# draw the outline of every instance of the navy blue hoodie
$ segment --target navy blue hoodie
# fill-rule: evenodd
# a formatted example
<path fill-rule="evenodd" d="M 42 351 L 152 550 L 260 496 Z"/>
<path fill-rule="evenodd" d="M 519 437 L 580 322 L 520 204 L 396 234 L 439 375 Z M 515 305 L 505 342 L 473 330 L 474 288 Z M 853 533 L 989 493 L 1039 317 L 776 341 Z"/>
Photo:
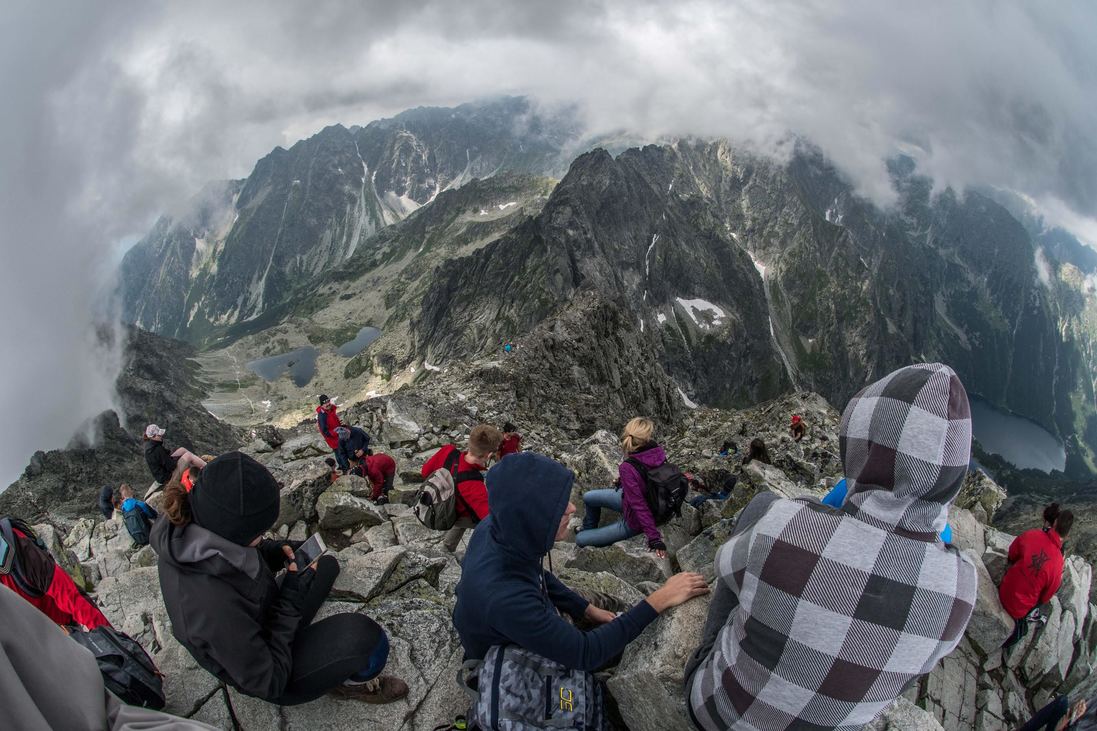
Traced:
<path fill-rule="evenodd" d="M 476 528 L 464 559 L 453 618 L 468 659 L 483 659 L 491 645 L 513 643 L 572 669 L 597 670 L 617 655 L 658 615 L 648 602 L 642 601 L 615 620 L 586 633 L 561 618 L 558 609 L 578 619 L 582 617 L 589 604 L 542 567 L 544 557 L 550 550 L 570 497 L 574 475 L 559 463 L 531 452 L 519 452 L 501 461 L 487 473 L 490 514 Z"/>

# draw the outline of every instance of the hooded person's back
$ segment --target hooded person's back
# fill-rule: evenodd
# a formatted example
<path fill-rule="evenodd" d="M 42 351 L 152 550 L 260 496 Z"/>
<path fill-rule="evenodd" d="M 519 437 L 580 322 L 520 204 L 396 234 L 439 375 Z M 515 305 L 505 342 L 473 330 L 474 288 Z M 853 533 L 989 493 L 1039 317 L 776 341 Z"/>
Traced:
<path fill-rule="evenodd" d="M 487 474 L 490 514 L 476 528 L 464 558 L 453 619 L 468 659 L 483 659 L 489 647 L 510 642 L 573 669 L 596 670 L 622 651 L 657 615 L 650 604 L 643 601 L 613 621 L 588 632 L 580 631 L 562 618 L 556 608 L 580 619 L 589 604 L 542 567 L 542 561 L 552 547 L 571 494 L 574 475 L 556 461 L 528 452 L 519 452 L 498 463 Z"/>
<path fill-rule="evenodd" d="M 841 424 L 841 451 L 850 494 L 840 511 L 811 500 L 764 499 L 770 501 L 754 524 L 742 527 L 716 554 L 717 580 L 725 582 L 740 602 L 687 688 L 690 707 L 701 729 L 816 727 L 859 730 L 960 643 L 975 602 L 976 574 L 971 562 L 936 538 L 945 525 L 948 506 L 960 490 L 970 455 L 970 411 L 964 388 L 951 368 L 935 363 L 902 368 L 861 391 L 846 407 Z"/>

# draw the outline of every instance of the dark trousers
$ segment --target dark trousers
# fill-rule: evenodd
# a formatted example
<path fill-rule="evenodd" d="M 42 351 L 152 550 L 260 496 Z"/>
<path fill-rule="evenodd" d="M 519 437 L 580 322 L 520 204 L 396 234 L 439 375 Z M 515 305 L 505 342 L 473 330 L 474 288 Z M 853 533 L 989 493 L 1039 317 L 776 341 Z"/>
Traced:
<path fill-rule="evenodd" d="M 1070 710 L 1070 704 L 1067 696 L 1058 696 L 1041 709 L 1017 731 L 1053 731 L 1058 723 Z"/>
<path fill-rule="evenodd" d="M 1027 635 L 1029 622 L 1027 616 L 1015 620 L 1015 626 L 1013 631 L 1002 646 L 1002 649 L 1007 650 L 1022 640 Z"/>
<path fill-rule="evenodd" d="M 296 705 L 316 699 L 349 679 L 366 680 L 379 675 L 387 660 L 389 644 L 386 634 L 378 624 L 364 614 L 352 613 L 338 614 L 313 623 L 313 619 L 330 592 L 339 571 L 338 561 L 330 556 L 322 556 L 315 566 L 316 573 L 301 608 L 302 620 L 292 646 L 293 665 L 285 692 L 281 697 L 270 701 L 279 705 Z"/>

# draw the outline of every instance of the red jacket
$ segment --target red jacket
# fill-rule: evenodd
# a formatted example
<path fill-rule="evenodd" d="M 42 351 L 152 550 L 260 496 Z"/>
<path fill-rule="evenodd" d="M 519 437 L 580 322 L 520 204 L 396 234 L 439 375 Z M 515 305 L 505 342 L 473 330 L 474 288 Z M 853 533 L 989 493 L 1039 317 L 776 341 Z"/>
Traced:
<path fill-rule="evenodd" d="M 335 409 L 328 411 L 322 406 L 316 407 L 318 429 L 331 449 L 336 450 L 339 445 L 338 435 L 335 433 L 335 429 L 341 425 L 341 423 Z"/>
<path fill-rule="evenodd" d="M 365 457 L 365 473 L 372 485 L 373 491 L 372 497 L 376 499 L 381 493 L 386 478 L 395 475 L 396 467 L 395 459 L 386 454 L 378 453 Z"/>
<path fill-rule="evenodd" d="M 467 452 L 461 452 L 456 469 L 455 474 L 474 472 L 480 472 L 481 479 L 466 479 L 457 483 L 457 490 L 462 499 L 457 501 L 457 517 L 473 517 L 477 520 L 481 520 L 487 516 L 489 511 L 487 490 L 486 485 L 482 478 L 482 472 L 480 466 L 467 461 Z M 446 445 L 438 450 L 434 455 L 427 460 L 422 469 L 422 474 L 424 478 L 428 477 L 432 472 L 443 467 L 447 456 L 451 454 L 456 448 L 452 445 Z M 470 516 L 466 504 L 476 515 Z"/>
<path fill-rule="evenodd" d="M 519 452 L 521 449 L 520 443 L 522 438 L 520 434 L 515 433 L 511 436 L 505 438 L 501 444 L 499 450 L 499 455 L 500 459 L 510 454 Z"/>
<path fill-rule="evenodd" d="M 1025 532 L 1013 541 L 1008 552 L 1008 567 L 999 589 L 999 595 L 1002 605 L 1014 619 L 1021 619 L 1034 608 L 1050 601 L 1061 586 L 1064 561 L 1062 553 L 1062 539 L 1054 529 L 1034 529 Z"/>
<path fill-rule="evenodd" d="M 21 591 L 13 577 L 8 574 L 0 574 L 0 583 L 14 591 L 59 625 L 80 624 L 90 630 L 100 626 L 110 626 L 109 622 L 99 609 L 79 590 L 67 572 L 58 565 L 54 565 L 52 580 L 48 589 L 41 597 L 31 597 Z M 15 536 L 26 537 L 16 529 Z"/>

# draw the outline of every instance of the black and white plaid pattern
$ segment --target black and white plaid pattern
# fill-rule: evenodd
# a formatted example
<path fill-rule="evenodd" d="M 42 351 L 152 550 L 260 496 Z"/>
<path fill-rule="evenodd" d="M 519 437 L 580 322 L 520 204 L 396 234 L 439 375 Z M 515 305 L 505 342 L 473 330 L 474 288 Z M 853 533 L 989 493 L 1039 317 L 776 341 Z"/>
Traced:
<path fill-rule="evenodd" d="M 953 467 L 963 457 L 965 469 L 970 439 L 967 399 L 954 373 L 943 365 L 906 367 L 869 387 L 851 402 L 843 418 L 842 448 L 851 488 L 861 491 L 854 498 L 890 489 L 888 500 L 864 500 L 837 511 L 810 500 L 776 500 L 752 528 L 732 537 L 717 553 L 716 573 L 738 596 L 740 603 L 717 638 L 713 651 L 694 675 L 688 696 L 696 718 L 705 731 L 732 729 L 859 729 L 884 710 L 910 683 L 928 671 L 960 642 L 975 603 L 976 573 L 971 563 L 936 540 L 937 527 L 959 487 Z"/>

